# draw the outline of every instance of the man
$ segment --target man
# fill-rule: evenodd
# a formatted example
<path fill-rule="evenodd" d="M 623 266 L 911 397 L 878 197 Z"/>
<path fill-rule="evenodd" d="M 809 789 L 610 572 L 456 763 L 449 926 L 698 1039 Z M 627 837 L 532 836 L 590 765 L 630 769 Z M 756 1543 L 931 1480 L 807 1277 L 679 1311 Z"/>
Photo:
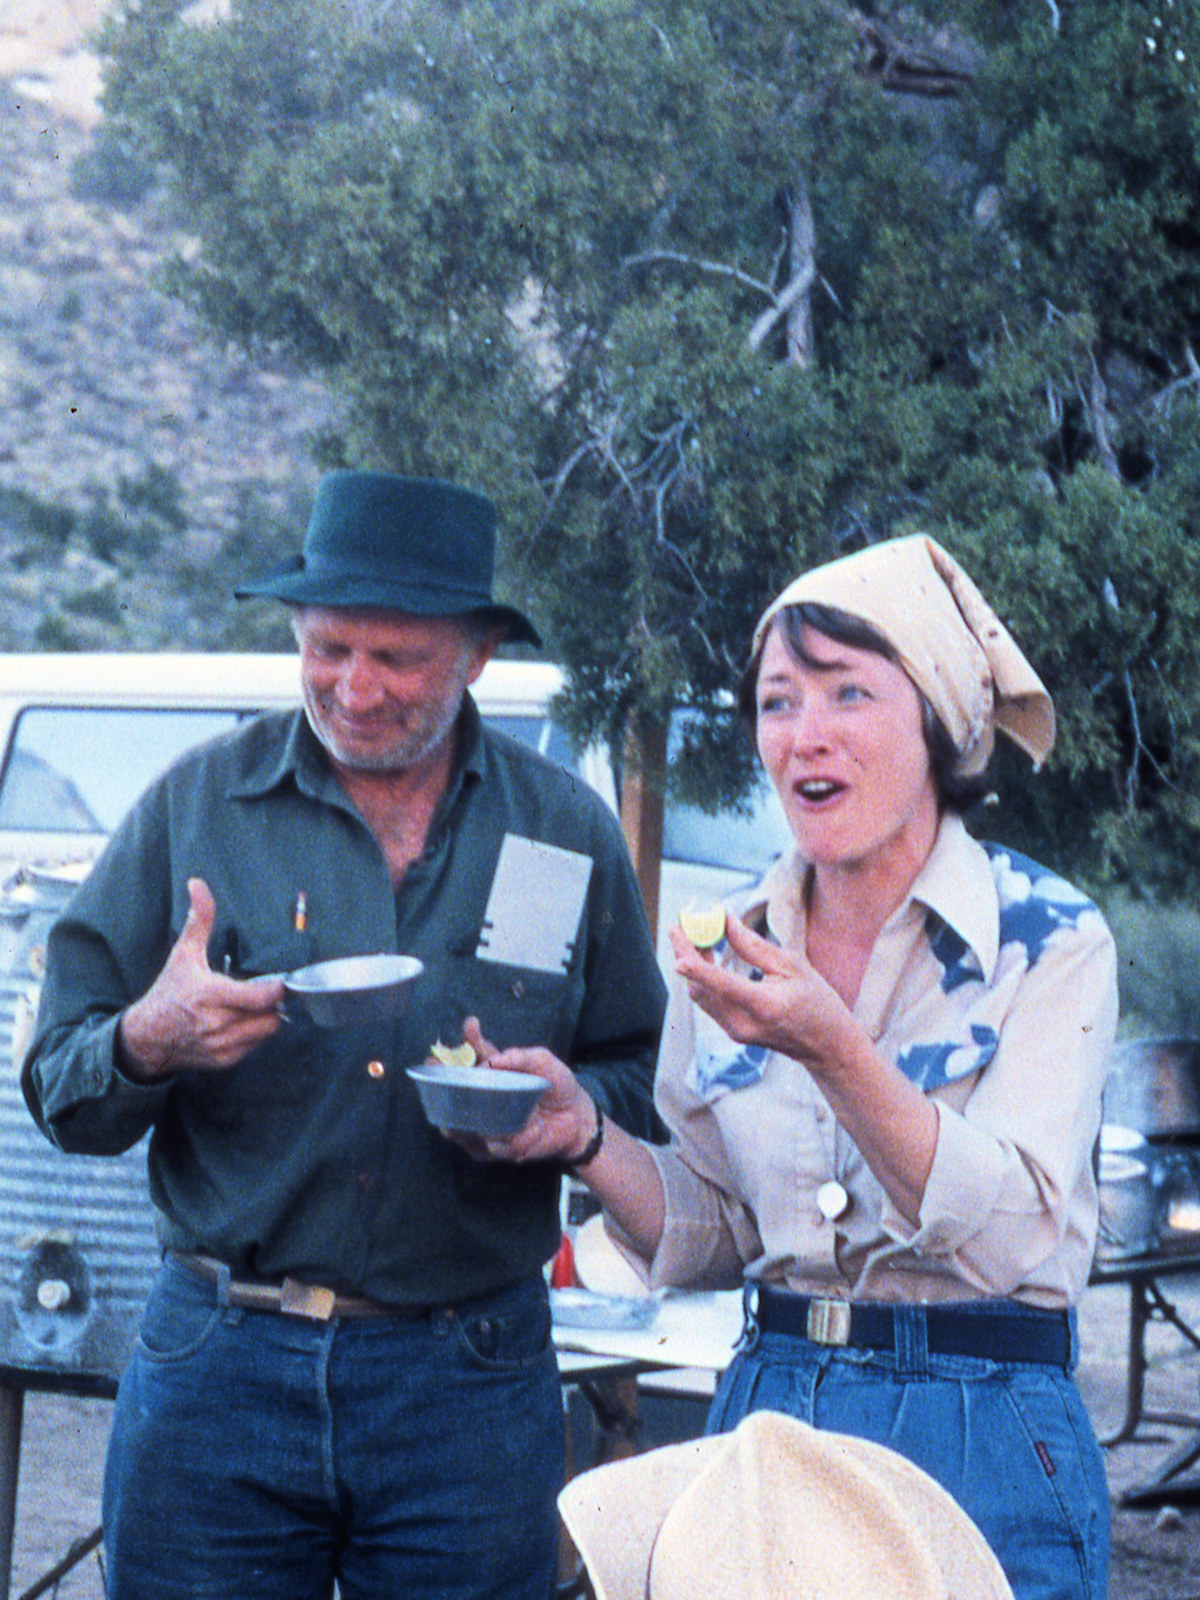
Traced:
<path fill-rule="evenodd" d="M 542 1268 L 557 1246 L 560 1168 L 481 1161 L 427 1125 L 404 1069 L 427 1058 L 434 1041 L 542 1045 L 576 1069 L 606 1113 L 645 1132 L 663 991 L 631 867 L 612 814 L 566 771 L 483 726 L 468 690 L 502 638 L 539 642 L 527 618 L 491 599 L 495 508 L 457 486 L 370 473 L 334 473 L 321 482 L 301 557 L 243 590 L 289 604 L 300 649 L 304 711 L 266 715 L 182 760 L 137 803 L 51 936 L 38 1032 L 24 1071 L 25 1095 L 40 1125 L 64 1150 L 117 1153 L 151 1129 L 150 1175 L 165 1257 L 117 1403 L 104 1485 L 107 1574 L 111 1600 L 316 1600 L 426 1596 L 546 1600 L 554 1584 L 556 1494 L 563 1478 L 562 1412 Z M 380 951 L 406 952 L 425 964 L 401 1018 L 326 1031 L 282 1010 L 283 973 L 319 960 Z"/>

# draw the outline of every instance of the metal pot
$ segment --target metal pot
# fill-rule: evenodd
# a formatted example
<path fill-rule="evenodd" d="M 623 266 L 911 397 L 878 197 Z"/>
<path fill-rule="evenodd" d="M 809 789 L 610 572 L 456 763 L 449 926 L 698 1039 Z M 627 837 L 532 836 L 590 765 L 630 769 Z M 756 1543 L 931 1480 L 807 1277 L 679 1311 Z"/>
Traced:
<path fill-rule="evenodd" d="M 1111 1260 L 1144 1255 L 1154 1250 L 1158 1244 L 1161 1207 L 1150 1150 L 1146 1145 L 1135 1151 L 1130 1148 L 1106 1148 L 1103 1130 L 1099 1157 L 1099 1226 L 1096 1253 L 1103 1259 Z"/>
<path fill-rule="evenodd" d="M 1110 1057 L 1110 1074 L 1104 1093 L 1104 1121 L 1129 1127 L 1151 1138 L 1200 1138 L 1200 1039 L 1183 1037 L 1130 1040 L 1116 1046 Z"/>
<path fill-rule="evenodd" d="M 1156 1176 L 1161 1209 L 1160 1240 L 1164 1243 L 1189 1243 L 1195 1248 L 1200 1244 L 1200 1148 L 1173 1147 L 1162 1154 Z"/>

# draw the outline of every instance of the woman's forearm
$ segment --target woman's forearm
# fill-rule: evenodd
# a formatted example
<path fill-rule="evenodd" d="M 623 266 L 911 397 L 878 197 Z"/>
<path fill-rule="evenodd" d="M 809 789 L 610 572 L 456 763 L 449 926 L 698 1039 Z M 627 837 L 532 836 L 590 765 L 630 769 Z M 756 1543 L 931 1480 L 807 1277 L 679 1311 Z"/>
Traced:
<path fill-rule="evenodd" d="M 939 1126 L 937 1109 L 924 1093 L 880 1057 L 867 1036 L 854 1027 L 859 1036 L 848 1041 L 844 1054 L 834 1061 L 808 1065 L 838 1124 L 846 1131 L 898 1210 L 915 1226 L 919 1221 L 921 1206 L 936 1152 Z"/>
<path fill-rule="evenodd" d="M 599 1200 L 604 1209 L 641 1256 L 648 1260 L 653 1257 L 661 1240 L 665 1221 L 665 1197 L 659 1170 L 647 1146 L 627 1133 L 610 1119 L 605 1116 L 603 1142 L 596 1156 L 584 1165 L 573 1168 L 574 1173 Z"/>

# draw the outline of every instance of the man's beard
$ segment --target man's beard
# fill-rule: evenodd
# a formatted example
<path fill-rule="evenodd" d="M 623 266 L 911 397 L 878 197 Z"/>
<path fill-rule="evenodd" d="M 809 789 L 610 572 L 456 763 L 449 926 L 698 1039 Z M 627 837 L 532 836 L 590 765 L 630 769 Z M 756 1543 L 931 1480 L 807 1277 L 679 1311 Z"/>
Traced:
<path fill-rule="evenodd" d="M 315 736 L 335 762 L 350 771 L 374 773 L 402 772 L 416 767 L 434 752 L 451 734 L 461 709 L 461 694 L 456 701 L 450 698 L 424 710 L 417 718 L 396 729 L 391 740 L 366 746 L 344 740 L 339 735 L 333 718 L 327 718 L 320 705 L 306 690 L 304 697 L 306 717 Z"/>

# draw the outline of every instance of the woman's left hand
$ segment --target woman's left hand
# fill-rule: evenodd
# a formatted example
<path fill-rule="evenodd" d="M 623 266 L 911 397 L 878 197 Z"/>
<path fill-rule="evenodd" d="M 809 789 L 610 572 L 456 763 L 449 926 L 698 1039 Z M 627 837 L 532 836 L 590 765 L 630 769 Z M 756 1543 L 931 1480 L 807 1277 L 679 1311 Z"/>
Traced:
<path fill-rule="evenodd" d="M 727 1033 L 740 1043 L 756 1044 L 806 1062 L 825 1063 L 836 1057 L 836 1036 L 852 1018 L 840 998 L 805 958 L 762 938 L 732 913 L 726 915 L 726 937 L 734 953 L 751 968 L 749 975 L 721 966 L 696 948 L 678 926 L 669 932 L 676 959 L 676 971 L 685 979 L 691 999 Z"/>
<path fill-rule="evenodd" d="M 555 1159 L 568 1161 L 585 1148 L 595 1128 L 596 1111 L 593 1101 L 566 1064 L 545 1048 L 511 1048 L 501 1052 L 483 1036 L 477 1018 L 466 1018 L 463 1029 L 463 1039 L 474 1047 L 479 1064 L 542 1078 L 547 1085 L 522 1131 L 508 1138 L 486 1138 L 470 1135 L 454 1134 L 446 1135 L 478 1159 L 520 1162 Z"/>

